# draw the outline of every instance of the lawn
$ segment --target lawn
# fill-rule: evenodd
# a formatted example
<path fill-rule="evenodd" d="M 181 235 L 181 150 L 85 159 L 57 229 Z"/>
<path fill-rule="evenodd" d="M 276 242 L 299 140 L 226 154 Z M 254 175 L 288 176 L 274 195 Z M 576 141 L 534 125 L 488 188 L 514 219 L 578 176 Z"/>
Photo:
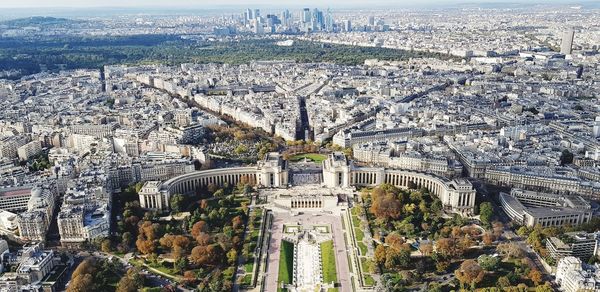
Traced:
<path fill-rule="evenodd" d="M 361 242 L 364 238 L 364 232 L 359 228 L 355 228 L 355 235 L 357 242 Z"/>
<path fill-rule="evenodd" d="M 362 242 L 360 241 L 359 240 L 358 245 L 360 251 L 360 255 L 364 255 L 363 256 L 367 254 L 368 247 L 367 249 L 367 246 Z"/>
<path fill-rule="evenodd" d="M 374 263 L 373 261 L 367 258 L 361 257 L 360 259 L 361 265 L 363 272 L 364 273 L 368 273 L 372 270 Z"/>
<path fill-rule="evenodd" d="M 241 283 L 241 285 L 246 286 L 247 286 L 251 285 L 252 277 L 252 275 L 251 274 L 247 274 L 242 278 Z"/>
<path fill-rule="evenodd" d="M 326 283 L 337 282 L 336 268 L 334 250 L 333 245 L 333 241 L 327 241 L 320 244 L 321 252 L 321 257 L 323 273 L 323 281 Z"/>
<path fill-rule="evenodd" d="M 353 215 L 352 218 L 352 223 L 354 227 L 359 228 L 360 226 L 360 219 L 356 216 Z"/>
<path fill-rule="evenodd" d="M 279 263 L 278 280 L 279 283 L 291 284 L 293 276 L 293 264 L 294 248 L 294 244 L 286 241 L 282 241 L 280 255 Z"/>
<path fill-rule="evenodd" d="M 364 275 L 364 285 L 367 286 L 373 286 L 375 285 L 375 281 L 372 277 L 371 275 Z"/>
<path fill-rule="evenodd" d="M 252 273 L 253 271 L 254 260 L 253 258 L 249 258 L 248 260 L 249 261 L 244 264 L 244 269 L 246 272 L 247 273 Z"/>
<path fill-rule="evenodd" d="M 325 155 L 314 153 L 306 153 L 304 154 L 300 154 L 294 155 L 289 158 L 289 161 L 296 162 L 304 159 L 305 158 L 311 160 L 316 163 L 320 163 L 326 159 L 327 158 Z"/>

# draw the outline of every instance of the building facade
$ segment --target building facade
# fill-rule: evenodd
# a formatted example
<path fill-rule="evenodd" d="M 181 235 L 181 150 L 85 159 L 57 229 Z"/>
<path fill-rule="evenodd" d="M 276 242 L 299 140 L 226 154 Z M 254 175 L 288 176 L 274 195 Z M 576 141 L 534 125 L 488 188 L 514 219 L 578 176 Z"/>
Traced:
<path fill-rule="evenodd" d="M 546 239 L 546 247 L 550 256 L 557 260 L 564 257 L 571 256 L 576 257 L 587 262 L 592 257 L 598 255 L 598 246 L 600 242 L 599 233 L 567 233 L 561 236 L 563 239 L 556 237 L 550 237 Z"/>
<path fill-rule="evenodd" d="M 592 266 L 585 265 L 580 259 L 571 256 L 567 256 L 558 261 L 556 272 L 556 283 L 560 286 L 560 290 L 565 292 L 600 291 L 600 269 L 597 264 Z"/>
<path fill-rule="evenodd" d="M 331 153 L 323 163 L 323 186 L 330 188 L 370 187 L 382 184 L 390 184 L 400 188 L 409 189 L 415 189 L 426 188 L 441 200 L 446 211 L 467 215 L 472 213 L 475 205 L 476 192 L 470 182 L 464 179 L 458 179 L 450 180 L 430 174 L 418 172 L 380 168 L 356 167 L 347 159 L 343 153 Z M 139 194 L 141 206 L 147 209 L 168 210 L 170 196 L 174 194 L 189 194 L 200 188 L 213 184 L 220 186 L 226 183 L 236 185 L 243 177 L 247 177 L 249 181 L 256 182 L 256 186 L 262 188 L 288 188 L 288 176 L 287 163 L 278 153 L 270 153 L 255 167 L 240 167 L 221 169 L 214 169 L 189 173 L 173 178 L 162 183 L 154 181 L 146 183 Z"/>
<path fill-rule="evenodd" d="M 531 227 L 539 224 L 543 227 L 571 225 L 579 225 L 590 221 L 593 215 L 593 211 L 590 204 L 586 202 L 583 198 L 576 196 L 563 196 L 552 194 L 521 190 L 523 189 L 513 189 L 510 194 L 504 193 L 499 193 L 499 199 L 501 206 L 507 215 L 514 221 L 519 224 Z"/>

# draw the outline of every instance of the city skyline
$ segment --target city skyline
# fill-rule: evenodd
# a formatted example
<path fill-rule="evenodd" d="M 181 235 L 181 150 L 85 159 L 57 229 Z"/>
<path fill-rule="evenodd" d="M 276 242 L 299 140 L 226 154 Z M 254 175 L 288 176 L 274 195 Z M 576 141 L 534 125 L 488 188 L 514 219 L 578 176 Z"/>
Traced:
<path fill-rule="evenodd" d="M 565 0 L 532 1 L 516 0 L 477 0 L 473 1 L 465 0 L 427 0 L 415 2 L 411 1 L 377 0 L 371 1 L 366 5 L 365 1 L 357 0 L 352 0 L 346 1 L 334 0 L 318 1 L 314 0 L 298 2 L 289 0 L 279 1 L 252 1 L 230 0 L 222 1 L 217 5 L 209 1 L 174 0 L 174 1 L 157 0 L 149 1 L 135 0 L 126 2 L 115 0 L 108 0 L 104 1 L 90 0 L 77 1 L 73 0 L 56 0 L 52 1 L 34 0 L 22 0 L 24 1 L 0 3 L 0 8 L 42 8 L 46 7 L 55 8 L 104 8 L 117 7 L 125 8 L 136 7 L 140 8 L 163 7 L 181 8 L 186 7 L 201 8 L 209 6 L 213 9 L 217 7 L 231 8 L 250 7 L 296 7 L 315 6 L 324 7 L 328 6 L 345 7 L 397 7 L 401 8 L 406 7 L 411 7 L 457 5 L 474 5 L 485 4 L 512 5 L 516 4 L 520 5 L 525 4 L 529 5 L 546 4 L 567 4 L 571 5 L 590 4 L 595 2 L 585 0 L 576 2 Z"/>
<path fill-rule="evenodd" d="M 426 291 L 600 291 L 600 2 L 481 0 L 370 1 L 246 1 L 124 0 L 23 0 L 16 2 L 2 1 L 0 13 L 0 291 L 131 292 L 200 292 L 305 291 L 331 292 Z"/>

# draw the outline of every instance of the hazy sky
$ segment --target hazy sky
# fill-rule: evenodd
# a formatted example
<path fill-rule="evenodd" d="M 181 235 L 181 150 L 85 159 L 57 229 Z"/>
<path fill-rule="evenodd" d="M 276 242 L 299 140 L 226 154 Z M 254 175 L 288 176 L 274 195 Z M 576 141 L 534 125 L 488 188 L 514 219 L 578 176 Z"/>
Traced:
<path fill-rule="evenodd" d="M 405 6 L 445 4 L 468 3 L 529 3 L 533 2 L 546 3 L 562 3 L 575 2 L 577 1 L 559 0 L 484 0 L 319 0 L 298 1 L 296 0 L 193 0 L 0 0 L 0 7 L 8 8 L 29 7 L 138 7 L 151 6 L 176 7 L 214 8 L 216 5 L 221 6 L 241 6 L 245 7 L 260 6 L 275 6 L 279 7 L 288 6 L 292 7 L 303 6 L 316 6 L 320 7 L 327 6 L 362 6 L 369 7 L 374 5 L 379 6 L 396 6 L 401 7 Z M 581 2 L 588 2 L 584 0 Z"/>

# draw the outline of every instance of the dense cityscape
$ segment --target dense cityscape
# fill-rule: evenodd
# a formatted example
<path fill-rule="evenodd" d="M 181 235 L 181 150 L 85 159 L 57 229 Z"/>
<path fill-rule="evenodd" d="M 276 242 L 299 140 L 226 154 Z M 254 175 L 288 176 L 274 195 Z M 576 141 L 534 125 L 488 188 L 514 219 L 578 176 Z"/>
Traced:
<path fill-rule="evenodd" d="M 254 291 L 326 292 L 409 291 L 600 291 L 600 7 L 592 2 L 581 4 L 473 4 L 420 8 L 343 8 L 339 7 L 277 8 L 266 5 L 212 9 L 154 10 L 83 8 L 16 17 L 23 10 L 0 11 L 0 291 L 16 291 Z"/>

